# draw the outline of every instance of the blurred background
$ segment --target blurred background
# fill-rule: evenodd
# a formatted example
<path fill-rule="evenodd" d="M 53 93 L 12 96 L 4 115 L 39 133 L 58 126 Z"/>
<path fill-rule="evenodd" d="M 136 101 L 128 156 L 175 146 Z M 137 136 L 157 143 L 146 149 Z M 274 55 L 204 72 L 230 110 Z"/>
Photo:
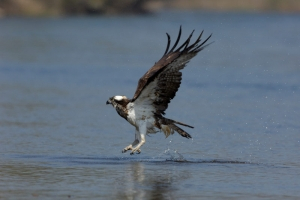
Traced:
<path fill-rule="evenodd" d="M 297 0 L 254 0 L 250 1 L 228 0 L 209 0 L 211 1 L 203 0 L 54 0 L 50 1 L 46 0 L 0 0 L 0 16 L 55 16 L 78 15 L 107 15 L 130 14 L 141 14 L 152 13 L 167 9 L 186 10 L 200 10 L 223 11 L 235 11 L 258 12 L 272 11 L 287 12 L 300 12 L 300 2 Z"/>

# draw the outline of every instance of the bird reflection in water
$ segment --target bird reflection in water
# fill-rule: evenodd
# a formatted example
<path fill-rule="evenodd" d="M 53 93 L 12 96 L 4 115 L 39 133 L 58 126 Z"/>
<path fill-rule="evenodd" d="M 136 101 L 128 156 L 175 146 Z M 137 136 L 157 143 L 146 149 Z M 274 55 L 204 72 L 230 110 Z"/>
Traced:
<path fill-rule="evenodd" d="M 150 163 L 152 164 L 138 162 L 134 162 L 129 164 L 127 168 L 125 168 L 124 172 L 124 176 L 120 177 L 117 181 L 118 185 L 117 192 L 118 190 L 117 197 L 119 199 L 175 199 L 175 191 L 178 189 L 174 183 L 182 181 L 189 178 L 190 175 L 189 172 L 176 170 L 176 166 L 170 165 L 163 165 L 159 164 L 155 166 L 152 165 L 156 163 Z"/>

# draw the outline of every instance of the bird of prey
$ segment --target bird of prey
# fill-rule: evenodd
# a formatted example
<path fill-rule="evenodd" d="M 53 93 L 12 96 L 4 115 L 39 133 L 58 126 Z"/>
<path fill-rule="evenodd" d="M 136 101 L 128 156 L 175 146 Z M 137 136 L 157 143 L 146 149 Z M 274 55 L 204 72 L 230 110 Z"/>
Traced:
<path fill-rule="evenodd" d="M 119 95 L 111 97 L 107 100 L 106 104 L 111 104 L 116 109 L 117 113 L 135 127 L 135 138 L 133 142 L 122 150 L 122 154 L 131 149 L 130 155 L 141 152 L 140 148 L 145 142 L 145 136 L 150 133 L 155 133 L 162 130 L 166 137 L 167 137 L 175 131 L 185 138 L 190 138 L 192 136 L 178 126 L 179 125 L 195 128 L 187 124 L 163 117 L 170 101 L 175 97 L 175 95 L 180 86 L 182 73 L 180 72 L 192 58 L 210 44 L 205 44 L 211 36 L 210 34 L 202 43 L 201 41 L 203 30 L 194 43 L 190 44 L 190 41 L 194 32 L 192 32 L 184 43 L 177 48 L 181 35 L 181 25 L 180 27 L 178 37 L 171 49 L 169 49 L 171 41 L 169 34 L 167 32 L 168 42 L 165 52 L 161 59 L 157 62 L 139 79 L 138 85 L 135 93 L 132 99 L 129 99 L 125 96 Z"/>

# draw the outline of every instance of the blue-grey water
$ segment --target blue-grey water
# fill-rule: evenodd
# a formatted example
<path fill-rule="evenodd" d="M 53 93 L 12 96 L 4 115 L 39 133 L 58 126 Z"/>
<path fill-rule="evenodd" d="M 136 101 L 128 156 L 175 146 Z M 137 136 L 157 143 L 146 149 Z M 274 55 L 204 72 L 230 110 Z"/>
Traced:
<path fill-rule="evenodd" d="M 168 12 L 144 17 L 84 17 L 39 19 L 5 18 L 0 20 L 0 198 L 7 199 L 197 199 L 203 198 L 216 199 L 300 199 L 300 16 L 296 14 L 248 14 Z M 183 37 L 187 37 L 194 28 L 197 35 L 204 29 L 204 38 L 213 33 L 212 44 L 191 61 L 184 70 L 181 88 L 169 106 L 166 117 L 195 126 L 195 129 L 184 128 L 194 138 L 189 140 L 175 134 L 167 138 L 160 132 L 147 138 L 140 155 L 121 154 L 121 150 L 134 140 L 134 128 L 117 114 L 113 108 L 104 104 L 108 98 L 115 95 L 133 96 L 138 79 L 163 55 L 167 41 L 166 31 L 175 41 L 180 24 L 183 28 Z"/>

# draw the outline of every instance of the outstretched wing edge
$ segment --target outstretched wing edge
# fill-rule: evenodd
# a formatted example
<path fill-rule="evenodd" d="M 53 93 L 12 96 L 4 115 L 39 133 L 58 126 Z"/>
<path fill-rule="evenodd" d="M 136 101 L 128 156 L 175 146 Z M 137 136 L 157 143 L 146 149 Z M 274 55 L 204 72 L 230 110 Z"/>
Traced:
<path fill-rule="evenodd" d="M 181 77 L 182 73 L 179 70 L 183 69 L 190 60 L 211 43 L 207 44 L 205 43 L 211 38 L 212 34 L 208 37 L 201 43 L 201 39 L 203 32 L 202 30 L 199 36 L 193 44 L 189 45 L 192 36 L 194 32 L 194 29 L 187 39 L 181 46 L 176 49 L 180 39 L 182 30 L 180 25 L 179 33 L 175 43 L 169 51 L 171 41 L 170 37 L 168 33 L 166 33 L 168 38 L 168 43 L 164 54 L 161 59 L 140 78 L 138 84 L 136 91 L 132 100 L 130 100 L 136 104 L 153 105 L 155 106 L 155 113 L 160 114 L 166 114 L 163 112 L 167 109 L 169 101 L 174 98 L 180 86 L 181 82 Z"/>

